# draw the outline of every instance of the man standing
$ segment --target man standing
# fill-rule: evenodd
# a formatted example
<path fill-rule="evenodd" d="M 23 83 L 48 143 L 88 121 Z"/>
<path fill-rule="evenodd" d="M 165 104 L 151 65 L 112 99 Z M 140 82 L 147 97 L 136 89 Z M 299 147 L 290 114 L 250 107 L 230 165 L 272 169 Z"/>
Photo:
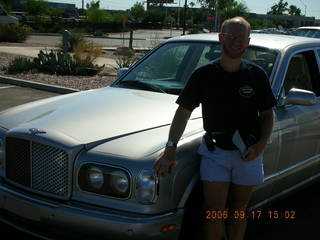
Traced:
<path fill-rule="evenodd" d="M 203 183 L 204 197 L 207 209 L 212 212 L 226 212 L 230 216 L 226 222 L 228 240 L 240 240 L 244 238 L 246 223 L 245 218 L 232 218 L 237 213 L 245 212 L 253 187 L 263 182 L 263 166 L 262 155 L 272 131 L 274 114 L 272 108 L 276 103 L 265 72 L 257 66 L 245 61 L 241 58 L 250 41 L 250 24 L 241 17 L 236 17 L 223 22 L 219 36 L 223 49 L 221 58 L 197 69 L 193 73 L 177 101 L 179 105 L 171 125 L 168 141 L 165 150 L 160 156 L 154 166 L 156 173 L 163 176 L 173 171 L 176 165 L 175 156 L 176 145 L 182 135 L 193 109 L 202 104 L 203 124 L 206 133 L 199 148 L 199 152 L 202 156 L 200 171 L 200 176 Z M 220 240 L 223 232 L 223 219 L 212 219 L 208 221 L 205 235 L 207 240 Z M 240 151 L 233 139 L 235 132 L 239 132 L 247 147 L 245 151 Z"/>

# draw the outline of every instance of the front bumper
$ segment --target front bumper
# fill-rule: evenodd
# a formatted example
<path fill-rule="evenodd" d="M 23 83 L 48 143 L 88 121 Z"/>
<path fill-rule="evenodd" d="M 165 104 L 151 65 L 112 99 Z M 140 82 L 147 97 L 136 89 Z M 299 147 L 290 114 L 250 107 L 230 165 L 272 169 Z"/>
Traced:
<path fill-rule="evenodd" d="M 48 200 L 39 199 L 14 190 L 14 189 L 0 182 L 0 221 L 12 226 L 20 230 L 41 238 L 50 239 L 106 239 L 110 240 L 115 239 L 137 239 L 141 240 L 146 239 L 178 239 L 184 213 L 184 209 L 179 209 L 176 211 L 160 215 L 147 215 L 135 214 L 118 211 L 110 210 L 103 208 L 97 209 L 78 203 L 63 203 L 51 202 Z M 174 224 L 178 227 L 171 232 L 161 233 L 159 229 L 169 224 Z"/>

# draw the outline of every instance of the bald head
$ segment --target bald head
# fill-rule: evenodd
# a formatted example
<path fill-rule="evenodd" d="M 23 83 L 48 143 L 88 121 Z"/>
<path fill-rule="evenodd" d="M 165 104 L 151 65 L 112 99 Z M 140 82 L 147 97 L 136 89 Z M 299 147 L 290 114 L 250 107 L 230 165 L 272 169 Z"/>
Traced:
<path fill-rule="evenodd" d="M 242 17 L 233 17 L 235 18 L 228 19 L 223 22 L 221 28 L 221 33 L 226 33 L 228 32 L 228 28 L 232 25 L 237 25 L 241 28 L 242 28 L 246 31 L 247 31 L 248 36 L 250 35 L 251 27 L 250 23 Z"/>

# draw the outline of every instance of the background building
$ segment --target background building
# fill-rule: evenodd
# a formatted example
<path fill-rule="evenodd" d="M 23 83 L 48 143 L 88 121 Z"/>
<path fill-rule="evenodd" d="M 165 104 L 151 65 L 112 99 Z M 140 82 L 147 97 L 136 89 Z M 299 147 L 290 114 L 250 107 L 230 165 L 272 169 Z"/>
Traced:
<path fill-rule="evenodd" d="M 282 15 L 274 15 L 262 14 L 250 13 L 249 18 L 250 19 L 259 19 L 263 21 L 280 21 L 284 23 L 284 25 L 296 28 L 297 27 L 306 26 L 310 26 L 317 25 L 318 22 L 316 21 L 315 17 L 296 16 Z"/>
<path fill-rule="evenodd" d="M 77 17 L 79 16 L 76 6 L 76 4 L 63 3 L 55 2 L 48 2 L 48 6 L 51 8 L 56 8 L 65 10 L 64 11 L 64 15 L 62 16 L 68 18 Z M 25 0 L 15 0 L 12 5 L 13 11 L 25 12 L 26 10 L 26 5 L 27 1 Z"/>

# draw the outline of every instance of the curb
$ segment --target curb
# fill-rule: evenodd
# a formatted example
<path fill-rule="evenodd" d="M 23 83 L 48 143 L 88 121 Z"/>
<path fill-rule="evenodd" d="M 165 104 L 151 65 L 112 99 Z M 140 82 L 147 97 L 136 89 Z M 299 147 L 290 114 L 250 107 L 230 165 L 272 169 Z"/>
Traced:
<path fill-rule="evenodd" d="M 137 52 L 145 51 L 149 51 L 153 48 L 140 48 L 136 47 L 138 48 L 133 47 L 133 50 Z M 102 50 L 105 51 L 116 51 L 118 47 L 102 47 Z"/>
<path fill-rule="evenodd" d="M 128 37 L 123 38 L 121 37 L 103 36 L 96 36 L 85 34 L 84 33 L 83 37 L 90 38 L 96 38 L 109 39 L 126 40 L 130 40 L 130 38 Z M 62 37 L 62 33 L 33 33 L 30 35 L 37 36 L 51 36 Z M 141 38 L 133 38 L 133 40 L 147 40 L 149 39 Z"/>
<path fill-rule="evenodd" d="M 15 85 L 19 86 L 32 88 L 45 91 L 62 94 L 66 94 L 70 93 L 79 92 L 80 90 L 75 89 L 71 88 L 67 88 L 54 85 L 40 83 L 26 80 L 22 80 L 17 78 L 2 76 L 0 74 L 0 82 L 3 83 Z"/>

